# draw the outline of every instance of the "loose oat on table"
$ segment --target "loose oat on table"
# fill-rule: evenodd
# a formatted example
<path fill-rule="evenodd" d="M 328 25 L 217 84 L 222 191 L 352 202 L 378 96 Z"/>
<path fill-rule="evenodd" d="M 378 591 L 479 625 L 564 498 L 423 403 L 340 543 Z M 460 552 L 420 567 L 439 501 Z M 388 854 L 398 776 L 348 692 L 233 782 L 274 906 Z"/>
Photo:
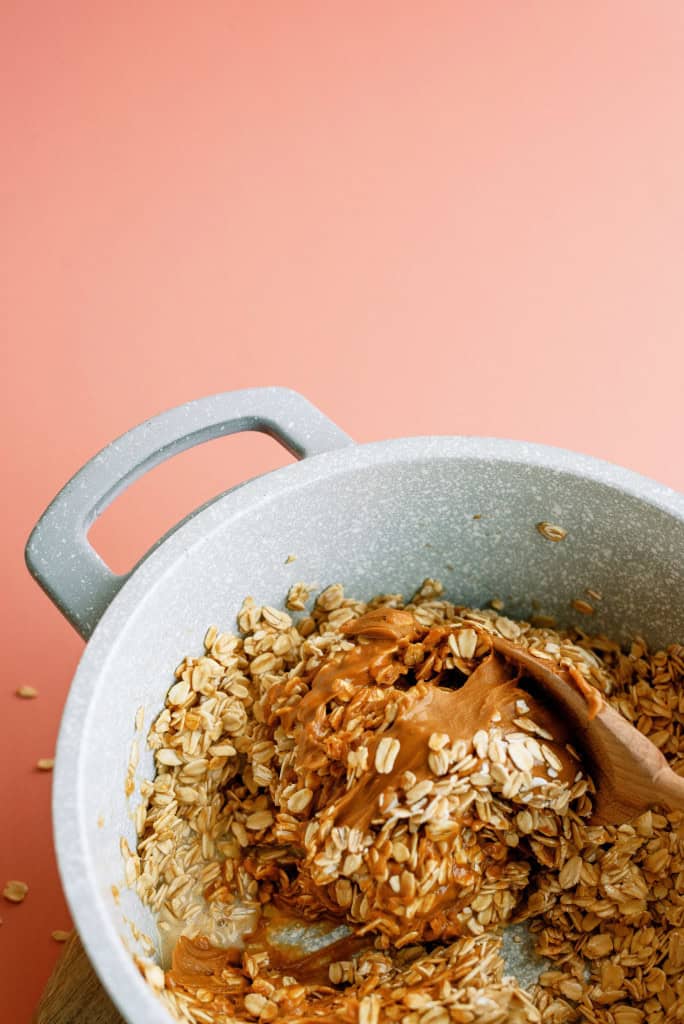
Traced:
<path fill-rule="evenodd" d="M 29 890 L 29 886 L 25 882 L 17 880 L 9 880 L 6 884 L 3 890 L 3 897 L 10 902 L 19 903 L 23 902 Z"/>
<path fill-rule="evenodd" d="M 27 685 L 19 687 L 16 691 L 16 695 L 21 698 L 26 699 L 35 699 L 38 695 L 38 691 L 34 687 Z"/>
<path fill-rule="evenodd" d="M 365 604 L 346 597 L 340 584 L 328 587 L 301 620 L 247 598 L 239 615 L 240 636 L 209 629 L 203 656 L 184 659 L 149 738 L 158 765 L 155 781 L 143 784 L 137 850 L 122 842 L 127 880 L 155 912 L 168 949 L 175 947 L 174 970 L 165 972 L 150 962 L 140 968 L 178 1021 L 211 1024 L 263 1020 L 364 1022 L 405 1021 L 409 1024 L 528 1022 L 611 1024 L 670 1024 L 684 1019 L 684 815 L 651 810 L 621 827 L 591 825 L 591 781 L 525 692 L 517 694 L 509 713 L 459 738 L 448 721 L 428 730 L 411 753 L 415 732 L 402 732 L 401 724 L 428 707 L 436 679 L 467 685 L 486 679 L 490 633 L 514 639 L 555 664 L 570 664 L 661 749 L 674 769 L 684 773 L 684 647 L 651 653 L 638 637 L 626 653 L 610 639 L 507 619 L 498 608 L 471 610 L 444 601 L 439 583 L 428 579 L 410 603 L 391 593 Z M 341 666 L 355 670 L 356 622 L 381 607 L 409 614 L 419 632 L 388 643 L 375 675 L 359 687 Z M 343 933 L 319 963 L 276 965 L 267 932 L 303 919 L 313 929 L 322 908 Z M 504 974 L 500 926 L 525 921 L 547 968 L 528 992 Z M 310 696 L 314 680 L 332 686 L 329 700 L 317 704 Z M 349 793 L 366 797 L 348 819 Z M 244 933 L 253 933 L 242 955 L 235 953 Z M 419 769 L 402 767 L 410 753 Z M 439 905 L 446 886 L 452 904 Z"/>

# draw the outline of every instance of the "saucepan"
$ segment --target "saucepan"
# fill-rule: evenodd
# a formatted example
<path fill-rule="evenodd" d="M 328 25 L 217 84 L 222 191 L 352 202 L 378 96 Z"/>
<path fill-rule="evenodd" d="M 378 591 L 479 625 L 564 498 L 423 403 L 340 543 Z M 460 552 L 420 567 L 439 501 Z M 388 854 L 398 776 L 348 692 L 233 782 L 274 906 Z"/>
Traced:
<path fill-rule="evenodd" d="M 56 754 L 53 808 L 58 863 L 72 916 L 95 970 L 128 1024 L 171 1024 L 171 1018 L 137 971 L 130 953 L 143 951 L 138 935 L 156 936 L 155 921 L 133 892 L 122 887 L 121 838 L 135 847 L 134 797 L 123 786 L 132 742 L 158 715 L 174 669 L 186 653 L 199 650 L 208 623 L 231 630 L 244 595 L 281 607 L 290 586 L 299 579 L 322 588 L 337 580 L 360 599 L 381 592 L 412 594 L 426 576 L 441 578 L 450 599 L 475 606 L 500 597 L 510 616 L 527 617 L 539 611 L 565 624 L 582 621 L 577 602 L 589 589 L 601 593 L 590 628 L 623 640 L 638 632 L 654 645 L 684 637 L 684 497 L 650 480 L 593 458 L 534 444 L 473 437 L 416 437 L 359 445 L 298 393 L 282 388 L 262 388 L 218 394 L 170 410 L 134 428 L 95 456 L 59 493 L 35 527 L 26 549 L 30 571 L 87 643 L 67 699 Z M 114 575 L 86 540 L 89 526 L 119 492 L 153 465 L 200 442 L 246 429 L 267 432 L 301 461 L 247 482 L 209 502 L 163 538 L 129 574 Z M 142 742 L 135 784 L 153 776 L 152 756 Z M 538 523 L 560 526 L 554 542 Z"/>

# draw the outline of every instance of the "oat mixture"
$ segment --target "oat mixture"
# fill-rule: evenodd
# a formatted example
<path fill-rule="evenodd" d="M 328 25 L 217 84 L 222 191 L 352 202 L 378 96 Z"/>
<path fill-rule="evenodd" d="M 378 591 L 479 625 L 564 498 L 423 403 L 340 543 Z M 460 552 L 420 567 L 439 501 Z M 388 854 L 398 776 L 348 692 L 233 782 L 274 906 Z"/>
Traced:
<path fill-rule="evenodd" d="M 398 595 L 380 595 L 367 604 L 346 597 L 340 584 L 325 589 L 307 616 L 308 588 L 293 586 L 287 605 L 299 618 L 246 598 L 239 617 L 240 636 L 208 630 L 203 657 L 185 659 L 150 735 L 158 775 L 143 787 L 136 853 L 123 844 L 128 879 L 155 913 L 173 956 L 169 971 L 141 961 L 143 973 L 179 1021 L 212 1024 L 260 1021 L 437 1024 L 582 1021 L 628 1024 L 684 1022 L 684 814 L 650 811 L 620 827 L 591 824 L 593 785 L 562 727 L 525 687 L 517 671 L 492 649 L 491 635 L 513 640 L 593 685 L 683 772 L 684 647 L 677 645 L 651 655 L 637 638 L 627 654 L 607 638 L 553 630 L 551 622 L 513 622 L 495 609 L 469 610 L 444 601 L 440 584 L 429 579 L 408 604 Z M 526 990 L 505 973 L 501 926 L 526 920 L 538 954 L 546 960 L 537 983 Z"/>

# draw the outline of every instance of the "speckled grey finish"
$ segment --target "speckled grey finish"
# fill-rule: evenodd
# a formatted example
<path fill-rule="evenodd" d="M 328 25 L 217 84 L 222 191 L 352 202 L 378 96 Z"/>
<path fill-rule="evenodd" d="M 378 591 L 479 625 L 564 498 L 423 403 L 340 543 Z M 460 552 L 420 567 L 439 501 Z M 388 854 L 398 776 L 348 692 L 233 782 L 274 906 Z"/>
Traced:
<path fill-rule="evenodd" d="M 93 633 L 76 674 L 67 702 L 57 750 L 54 789 L 55 830 L 60 870 L 75 921 L 100 977 L 128 1024 L 170 1024 L 170 1018 L 142 982 L 119 938 L 128 936 L 127 917 L 152 934 L 154 922 L 129 892 L 116 906 L 109 887 L 121 881 L 120 835 L 134 836 L 131 816 L 136 800 L 125 800 L 123 782 L 136 708 L 145 706 L 145 730 L 160 708 L 174 667 L 187 651 L 198 651 L 208 623 L 231 629 L 243 595 L 279 606 L 290 584 L 300 579 L 319 586 L 341 579 L 352 593 L 364 597 L 381 590 L 410 592 L 428 575 L 442 577 L 452 598 L 475 604 L 500 596 L 511 614 L 529 614 L 531 598 L 566 622 L 582 619 L 568 605 L 592 586 L 605 595 L 590 625 L 622 638 L 638 630 L 656 644 L 684 637 L 684 497 L 653 482 L 608 464 L 560 450 L 492 439 L 433 437 L 355 445 L 302 398 L 280 389 L 261 389 L 202 400 L 153 420 L 103 452 L 61 492 L 68 502 L 53 505 L 32 538 L 28 559 L 32 571 L 84 636 L 89 634 L 110 596 L 119 589 Z M 84 523 L 98 513 L 120 486 L 172 451 L 223 432 L 256 427 L 268 430 L 298 452 L 336 448 L 245 484 L 206 506 L 158 545 L 122 586 L 83 544 Z M 534 527 L 542 519 L 560 523 L 569 533 L 558 545 L 544 540 Z M 152 760 L 144 750 L 137 778 L 151 776 Z M 184 440 L 174 446 L 174 431 Z"/>

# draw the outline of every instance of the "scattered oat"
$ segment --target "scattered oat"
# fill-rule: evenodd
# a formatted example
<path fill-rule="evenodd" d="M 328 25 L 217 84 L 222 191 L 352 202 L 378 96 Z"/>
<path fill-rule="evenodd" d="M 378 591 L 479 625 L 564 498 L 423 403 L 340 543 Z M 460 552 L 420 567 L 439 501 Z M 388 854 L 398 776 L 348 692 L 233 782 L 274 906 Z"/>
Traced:
<path fill-rule="evenodd" d="M 267 1002 L 267 998 L 263 995 L 257 992 L 246 995 L 244 1002 L 245 1008 L 249 1013 L 255 1017 L 259 1017 Z"/>
<path fill-rule="evenodd" d="M 262 610 L 263 620 L 275 629 L 280 632 L 288 630 L 292 625 L 292 618 L 286 613 L 270 606 L 265 605 Z"/>
<path fill-rule="evenodd" d="M 35 699 L 38 695 L 38 691 L 33 687 L 29 685 L 23 685 L 15 691 L 17 696 L 24 699 Z"/>
<path fill-rule="evenodd" d="M 54 766 L 54 758 L 42 758 L 37 761 L 36 766 L 40 771 L 49 772 L 53 770 Z"/>
<path fill-rule="evenodd" d="M 309 788 L 304 788 L 295 792 L 288 800 L 287 804 L 288 810 L 294 814 L 303 812 L 310 805 L 313 793 Z"/>
<path fill-rule="evenodd" d="M 9 880 L 6 884 L 3 890 L 3 897 L 7 900 L 14 903 L 21 903 L 25 898 L 29 890 L 27 883 L 15 880 Z"/>
<path fill-rule="evenodd" d="M 520 636 L 521 632 L 521 628 L 515 621 L 503 616 L 498 616 L 495 621 L 495 626 L 499 633 L 505 638 L 511 640 L 517 640 Z"/>
<path fill-rule="evenodd" d="M 534 766 L 534 759 L 527 747 L 522 741 L 510 740 L 508 744 L 508 753 L 515 766 L 521 771 L 526 772 L 530 772 Z"/>
<path fill-rule="evenodd" d="M 477 646 L 477 634 L 475 630 L 471 628 L 465 628 L 458 631 L 456 638 L 457 646 L 461 657 L 466 660 L 470 660 L 474 656 Z"/>
<path fill-rule="evenodd" d="M 273 823 L 273 815 L 270 810 L 258 811 L 248 816 L 245 823 L 247 828 L 254 831 L 260 831 L 269 828 Z"/>
<path fill-rule="evenodd" d="M 536 528 L 541 535 L 546 539 L 553 542 L 559 542 L 565 539 L 567 535 L 567 531 L 560 526 L 544 521 L 542 521 L 536 524 Z"/>
<path fill-rule="evenodd" d="M 567 998 L 574 1001 L 579 1001 L 582 997 L 584 993 L 584 987 L 580 982 L 573 978 L 571 979 L 564 979 L 560 981 L 558 987 L 560 992 Z"/>
<path fill-rule="evenodd" d="M 165 979 L 164 972 L 160 966 L 155 963 L 145 963 L 143 969 L 145 978 L 148 983 L 155 991 L 159 992 L 163 991 L 165 984 Z"/>
<path fill-rule="evenodd" d="M 59 943 L 63 943 L 67 941 L 71 935 L 71 931 L 61 930 L 58 929 L 51 932 L 51 936 L 53 940 Z"/>
<path fill-rule="evenodd" d="M 392 771 L 395 761 L 400 749 L 400 741 L 394 738 L 384 737 L 380 741 L 376 750 L 374 763 L 376 771 L 381 774 L 386 774 Z"/>
<path fill-rule="evenodd" d="M 531 625 L 535 628 L 542 629 L 552 629 L 556 627 L 557 623 L 556 617 L 538 614 L 531 617 L 530 620 Z"/>
<path fill-rule="evenodd" d="M 364 996 L 359 1003 L 358 1012 L 358 1024 L 378 1024 L 380 1013 L 380 1000 L 378 996 L 376 994 Z"/>
<path fill-rule="evenodd" d="M 450 742 L 450 738 L 447 733 L 439 732 L 434 732 L 429 736 L 428 745 L 431 751 L 440 751 Z"/>
<path fill-rule="evenodd" d="M 292 611 L 299 611 L 304 610 L 306 604 L 309 599 L 311 592 L 310 588 L 304 582 L 297 582 L 290 587 L 286 602 L 286 607 Z"/>
<path fill-rule="evenodd" d="M 590 959 L 602 958 L 610 955 L 613 950 L 613 938 L 608 934 L 604 932 L 590 936 L 583 948 L 584 955 Z"/>
<path fill-rule="evenodd" d="M 519 830 L 523 835 L 528 835 L 533 831 L 535 823 L 534 817 L 529 810 L 523 810 L 518 813 L 516 817 L 516 823 Z"/>
<path fill-rule="evenodd" d="M 489 742 L 489 735 L 487 731 L 483 730 L 478 730 L 473 736 L 473 745 L 476 754 L 480 759 L 487 757 Z"/>
<path fill-rule="evenodd" d="M 169 748 L 164 748 L 156 752 L 156 758 L 159 764 L 166 766 L 179 766 L 183 764 L 183 759 L 175 749 Z"/>
<path fill-rule="evenodd" d="M 342 585 L 338 583 L 329 586 L 320 593 L 317 599 L 316 604 L 317 608 L 324 612 L 330 612 L 338 609 L 341 605 L 344 598 L 344 589 Z"/>
<path fill-rule="evenodd" d="M 580 598 L 576 598 L 571 601 L 571 606 L 578 612 L 584 615 L 593 615 L 595 611 L 594 607 L 588 602 Z"/>
<path fill-rule="evenodd" d="M 582 865 L 582 860 L 580 856 L 576 855 L 568 860 L 560 870 L 558 878 L 561 888 L 566 889 L 576 886 L 579 882 Z"/>

